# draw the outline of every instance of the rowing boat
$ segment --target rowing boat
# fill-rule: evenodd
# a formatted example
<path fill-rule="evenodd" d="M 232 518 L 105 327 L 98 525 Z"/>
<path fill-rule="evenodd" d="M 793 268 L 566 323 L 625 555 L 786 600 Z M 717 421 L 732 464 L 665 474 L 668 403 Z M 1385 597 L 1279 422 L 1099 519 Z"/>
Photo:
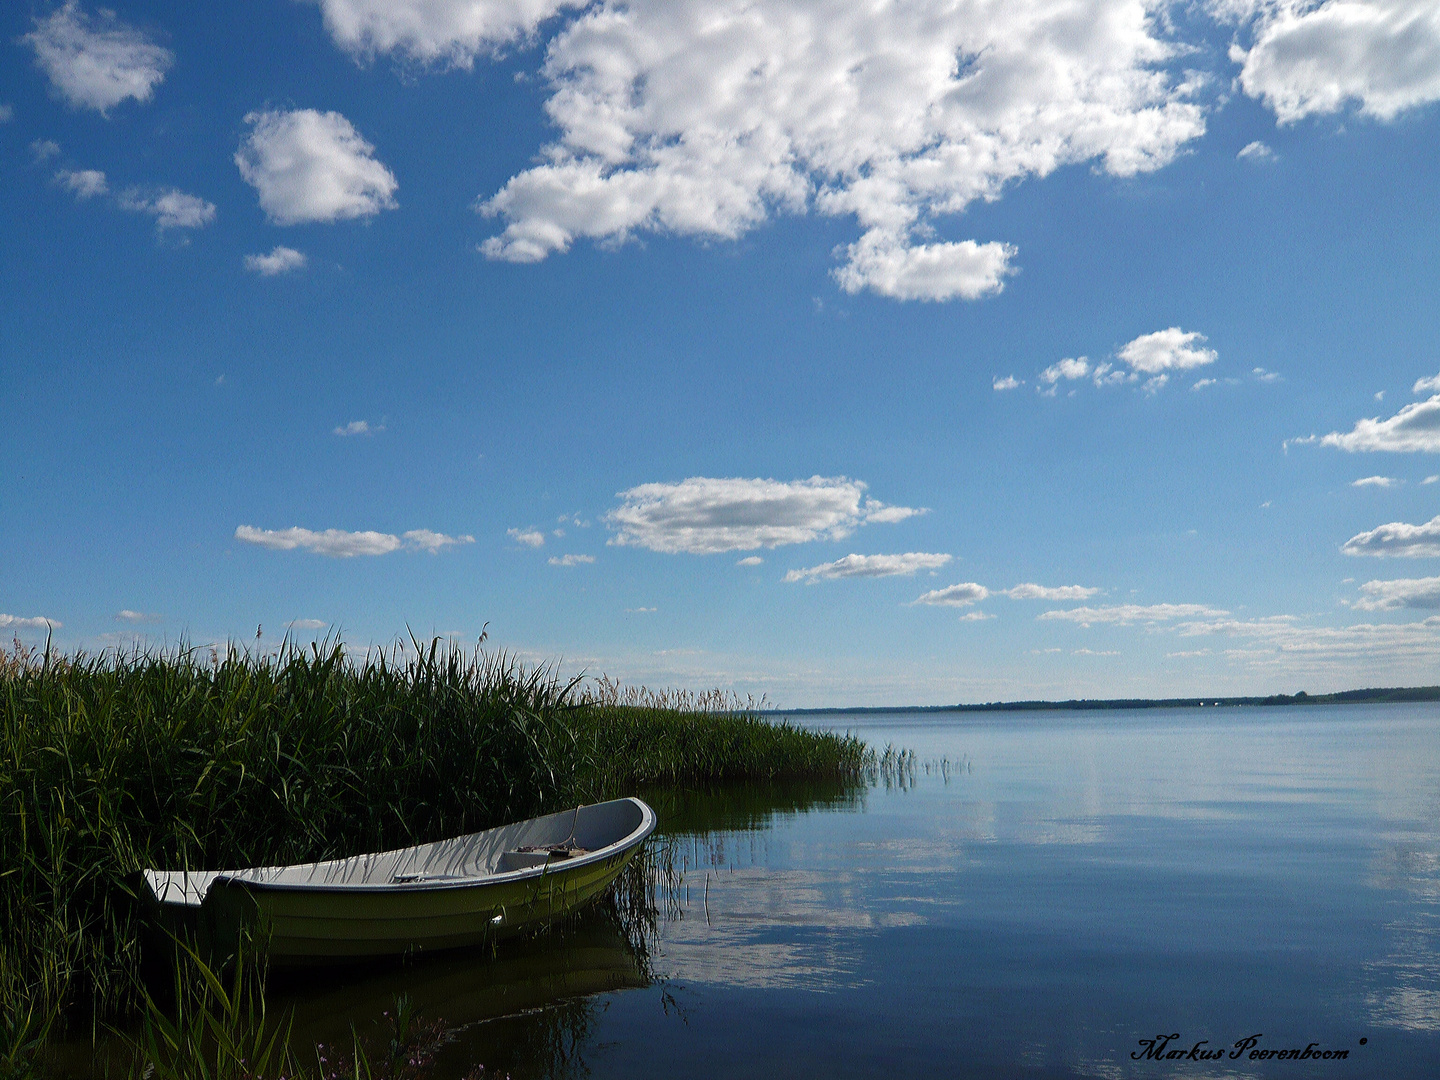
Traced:
<path fill-rule="evenodd" d="M 244 926 L 253 928 L 272 962 L 309 962 L 426 952 L 478 944 L 567 914 L 601 895 L 656 826 L 655 812 L 640 799 L 624 797 L 446 840 L 385 852 L 299 865 L 220 871 L 143 871 L 144 894 L 154 920 L 167 930 L 192 932 L 203 949 L 231 951 Z"/>

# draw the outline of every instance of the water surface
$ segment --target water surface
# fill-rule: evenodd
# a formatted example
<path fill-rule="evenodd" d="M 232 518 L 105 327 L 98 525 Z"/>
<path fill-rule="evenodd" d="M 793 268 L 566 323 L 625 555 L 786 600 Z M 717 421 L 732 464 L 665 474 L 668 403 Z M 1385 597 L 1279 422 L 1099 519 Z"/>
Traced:
<path fill-rule="evenodd" d="M 515 1077 L 755 1076 L 1120 1077 L 1440 1077 L 1440 706 L 1384 705 L 1033 713 L 832 715 L 799 722 L 855 731 L 880 748 L 889 742 L 916 751 L 918 768 L 854 791 L 817 787 L 659 798 L 668 875 L 648 955 L 638 955 L 616 929 L 591 925 L 487 963 L 455 957 L 405 974 L 433 1007 L 465 1027 L 443 1061 L 458 1073 L 475 1062 Z M 1230 1058 L 1232 1045 L 1253 1035 L 1255 1050 L 1348 1051 L 1345 1060 Z M 1174 1035 L 1164 1050 L 1228 1051 L 1222 1060 L 1146 1059 L 1144 1041 Z M 348 1016 L 344 988 L 308 998 L 314 1016 Z"/>

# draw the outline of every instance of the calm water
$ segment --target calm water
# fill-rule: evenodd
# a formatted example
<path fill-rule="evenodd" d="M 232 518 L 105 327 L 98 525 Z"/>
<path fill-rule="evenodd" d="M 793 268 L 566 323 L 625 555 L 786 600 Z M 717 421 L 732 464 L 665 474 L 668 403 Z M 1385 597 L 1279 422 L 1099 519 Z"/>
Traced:
<path fill-rule="evenodd" d="M 348 1019 L 398 986 L 463 1030 L 443 1060 L 457 1074 L 474 1061 L 515 1077 L 760 1076 L 1124 1077 L 1227 1076 L 1440 1077 L 1440 708 L 1428 705 L 1073 713 L 826 716 L 825 725 L 915 750 L 922 765 L 902 783 L 847 792 L 809 790 L 687 797 L 660 807 L 671 874 L 648 958 L 639 957 L 609 925 L 596 925 L 483 962 L 461 956 L 364 981 L 297 988 L 303 1022 L 316 1030 Z M 1177 1034 L 1167 1048 L 1218 1050 L 1253 1035 L 1259 1050 L 1349 1050 L 1348 1060 L 1135 1060 L 1144 1040 Z"/>

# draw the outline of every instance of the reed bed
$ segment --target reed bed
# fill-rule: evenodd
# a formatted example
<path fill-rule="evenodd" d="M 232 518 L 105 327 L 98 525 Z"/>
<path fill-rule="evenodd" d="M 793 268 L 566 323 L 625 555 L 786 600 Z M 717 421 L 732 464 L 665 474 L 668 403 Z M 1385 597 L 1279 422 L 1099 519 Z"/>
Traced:
<path fill-rule="evenodd" d="M 59 1017 L 96 1024 L 137 1011 L 144 1000 L 134 874 L 143 867 L 192 868 L 278 864 L 330 858 L 433 840 L 656 785 L 861 777 L 869 759 L 860 740 L 764 721 L 722 695 L 691 697 L 622 692 L 613 684 L 561 680 L 551 666 L 526 667 L 504 653 L 462 652 L 439 644 L 352 659 L 337 642 L 266 655 L 235 649 L 36 656 L 17 644 L 14 653 L 0 648 L 0 1076 L 15 1069 Z"/>

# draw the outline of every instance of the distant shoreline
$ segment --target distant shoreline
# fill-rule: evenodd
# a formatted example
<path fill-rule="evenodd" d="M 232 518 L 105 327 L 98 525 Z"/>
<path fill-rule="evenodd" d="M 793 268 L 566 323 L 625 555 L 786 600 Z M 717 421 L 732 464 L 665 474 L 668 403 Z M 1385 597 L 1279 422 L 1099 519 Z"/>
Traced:
<path fill-rule="evenodd" d="M 1127 710 L 1132 709 L 1261 706 L 1277 706 L 1301 704 L 1340 704 L 1417 702 L 1440 701 L 1440 686 L 1373 688 L 1314 695 L 1301 691 L 1293 695 L 1213 697 L 1098 699 L 1043 700 L 926 706 L 797 708 L 764 710 L 767 715 L 815 715 L 893 713 L 984 712 Z"/>

